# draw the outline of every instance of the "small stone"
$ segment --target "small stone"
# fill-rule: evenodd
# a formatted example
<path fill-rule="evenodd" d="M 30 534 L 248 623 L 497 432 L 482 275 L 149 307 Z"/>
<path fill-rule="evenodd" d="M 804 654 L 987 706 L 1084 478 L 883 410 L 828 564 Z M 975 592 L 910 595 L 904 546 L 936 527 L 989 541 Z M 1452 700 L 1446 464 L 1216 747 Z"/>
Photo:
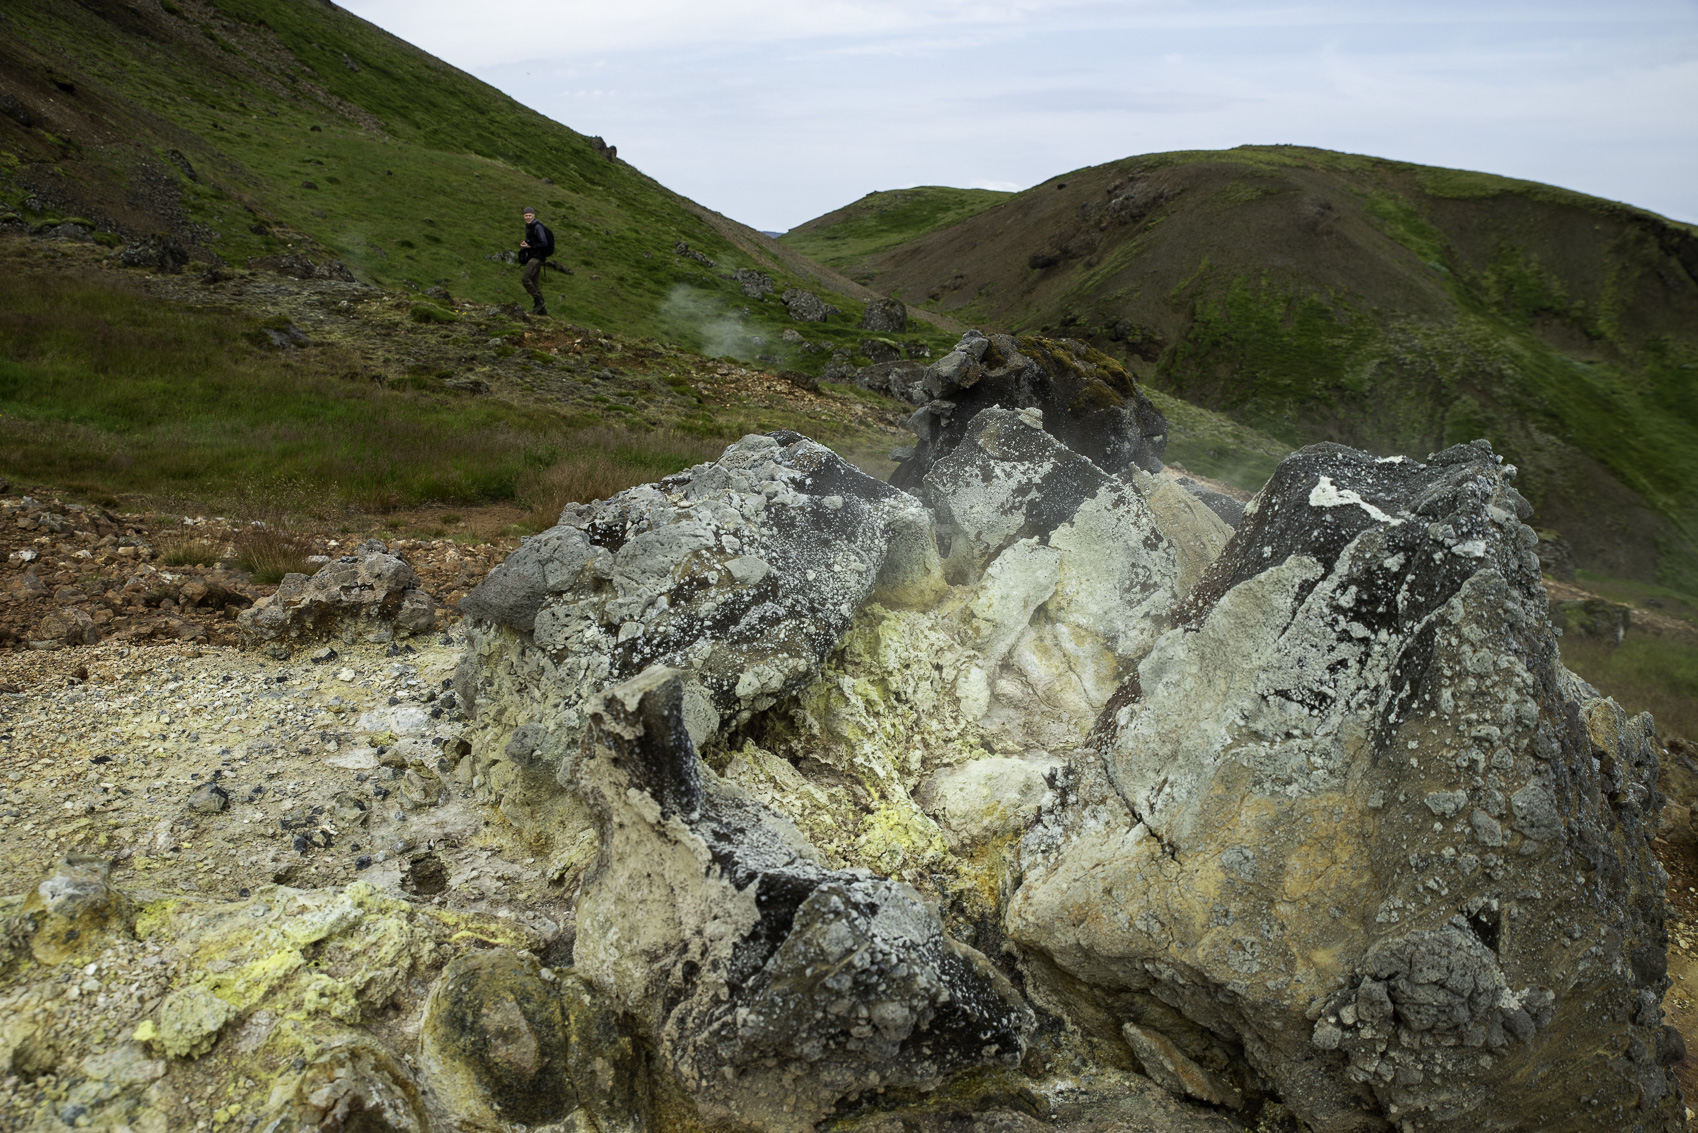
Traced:
<path fill-rule="evenodd" d="M 335 675 L 335 679 L 344 683 L 351 682 L 355 679 L 355 672 L 350 668 L 343 667 Z"/>
<path fill-rule="evenodd" d="M 205 814 L 221 813 L 229 807 L 229 794 L 215 782 L 208 782 L 192 792 L 186 803 L 187 808 L 194 813 Z"/>

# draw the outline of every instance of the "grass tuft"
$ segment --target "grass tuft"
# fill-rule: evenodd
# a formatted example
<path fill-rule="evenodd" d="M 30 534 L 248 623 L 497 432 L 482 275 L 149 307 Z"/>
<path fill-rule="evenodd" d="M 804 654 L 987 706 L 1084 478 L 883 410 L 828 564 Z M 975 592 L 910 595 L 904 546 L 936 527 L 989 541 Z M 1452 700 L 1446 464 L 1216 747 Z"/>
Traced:
<path fill-rule="evenodd" d="M 278 584 L 289 573 L 313 574 L 316 568 L 305 560 L 313 552 L 299 537 L 273 527 L 253 527 L 236 538 L 237 564 L 240 569 L 249 572 L 256 583 L 267 584 Z"/>
<path fill-rule="evenodd" d="M 223 558 L 221 545 L 215 541 L 203 538 L 190 538 L 163 544 L 160 549 L 160 559 L 167 566 L 211 566 Z"/>

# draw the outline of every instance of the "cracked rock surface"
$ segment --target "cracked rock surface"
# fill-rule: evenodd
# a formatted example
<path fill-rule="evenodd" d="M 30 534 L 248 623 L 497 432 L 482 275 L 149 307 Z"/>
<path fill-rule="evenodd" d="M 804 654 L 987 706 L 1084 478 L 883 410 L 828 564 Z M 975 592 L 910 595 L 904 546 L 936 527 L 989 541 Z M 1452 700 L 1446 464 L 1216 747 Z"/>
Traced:
<path fill-rule="evenodd" d="M 1271 1089 L 1314 1130 L 1428 1129 L 1682 1128 L 1680 1093 L 1659 1057 L 1664 969 L 1663 870 L 1651 853 L 1657 766 L 1648 716 L 1631 719 L 1558 665 L 1525 505 L 1484 443 L 1440 452 L 1424 464 L 1315 445 L 1284 462 L 1181 611 L 1181 624 L 1157 641 L 1100 725 L 1105 791 L 1058 823 L 1056 840 L 1035 852 L 1009 911 L 1009 930 L 1049 981 L 1040 1001 L 1134 1013 L 1151 999 L 1241 1050 L 1244 1087 Z"/>

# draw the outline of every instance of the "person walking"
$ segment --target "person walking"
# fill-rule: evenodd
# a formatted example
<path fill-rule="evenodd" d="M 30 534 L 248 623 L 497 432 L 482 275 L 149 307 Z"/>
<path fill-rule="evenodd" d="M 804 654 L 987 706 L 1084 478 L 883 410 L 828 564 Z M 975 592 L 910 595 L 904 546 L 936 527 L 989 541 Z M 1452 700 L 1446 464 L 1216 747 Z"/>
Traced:
<path fill-rule="evenodd" d="M 520 259 L 523 264 L 521 279 L 522 286 L 533 299 L 532 315 L 548 315 L 539 280 L 546 259 L 554 253 L 554 240 L 552 232 L 538 220 L 535 208 L 526 207 L 523 211 L 525 234 L 520 246 Z"/>

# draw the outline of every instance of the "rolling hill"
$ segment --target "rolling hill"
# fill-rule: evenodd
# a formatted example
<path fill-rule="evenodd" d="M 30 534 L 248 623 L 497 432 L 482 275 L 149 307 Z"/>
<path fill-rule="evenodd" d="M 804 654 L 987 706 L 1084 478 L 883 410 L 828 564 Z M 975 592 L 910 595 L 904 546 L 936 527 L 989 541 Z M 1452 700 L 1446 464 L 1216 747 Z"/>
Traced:
<path fill-rule="evenodd" d="M 32 224 L 82 217 L 116 241 L 167 231 L 198 261 L 244 265 L 254 258 L 297 254 L 344 263 L 362 283 L 419 291 L 436 287 L 485 302 L 523 302 L 515 266 L 490 257 L 518 244 L 521 206 L 535 206 L 554 230 L 569 275 L 549 273 L 544 280 L 556 316 L 748 358 L 792 324 L 778 297 L 787 286 L 820 291 L 843 315 L 808 329 L 825 346 L 858 344 L 854 326 L 872 293 L 776 242 L 668 190 L 615 155 L 599 138 L 585 137 L 324 0 L 34 0 L 0 8 L 0 198 Z M 740 268 L 771 275 L 776 294 L 750 297 L 732 276 Z M 784 364 L 817 370 L 825 356 L 799 354 Z M 948 341 L 947 319 L 916 331 Z"/>
<path fill-rule="evenodd" d="M 1568 537 L 1580 564 L 1604 574 L 1698 586 L 1698 232 L 1640 209 L 1540 184 L 1301 147 L 1251 146 L 1232 150 L 1145 155 L 1067 173 L 963 217 L 933 207 L 933 221 L 914 214 L 900 242 L 873 240 L 880 194 L 795 229 L 784 238 L 861 283 L 976 325 L 1072 333 L 1124 358 L 1141 380 L 1294 444 L 1330 438 L 1383 453 L 1421 453 L 1484 435 L 1515 465 L 1542 524 Z"/>

